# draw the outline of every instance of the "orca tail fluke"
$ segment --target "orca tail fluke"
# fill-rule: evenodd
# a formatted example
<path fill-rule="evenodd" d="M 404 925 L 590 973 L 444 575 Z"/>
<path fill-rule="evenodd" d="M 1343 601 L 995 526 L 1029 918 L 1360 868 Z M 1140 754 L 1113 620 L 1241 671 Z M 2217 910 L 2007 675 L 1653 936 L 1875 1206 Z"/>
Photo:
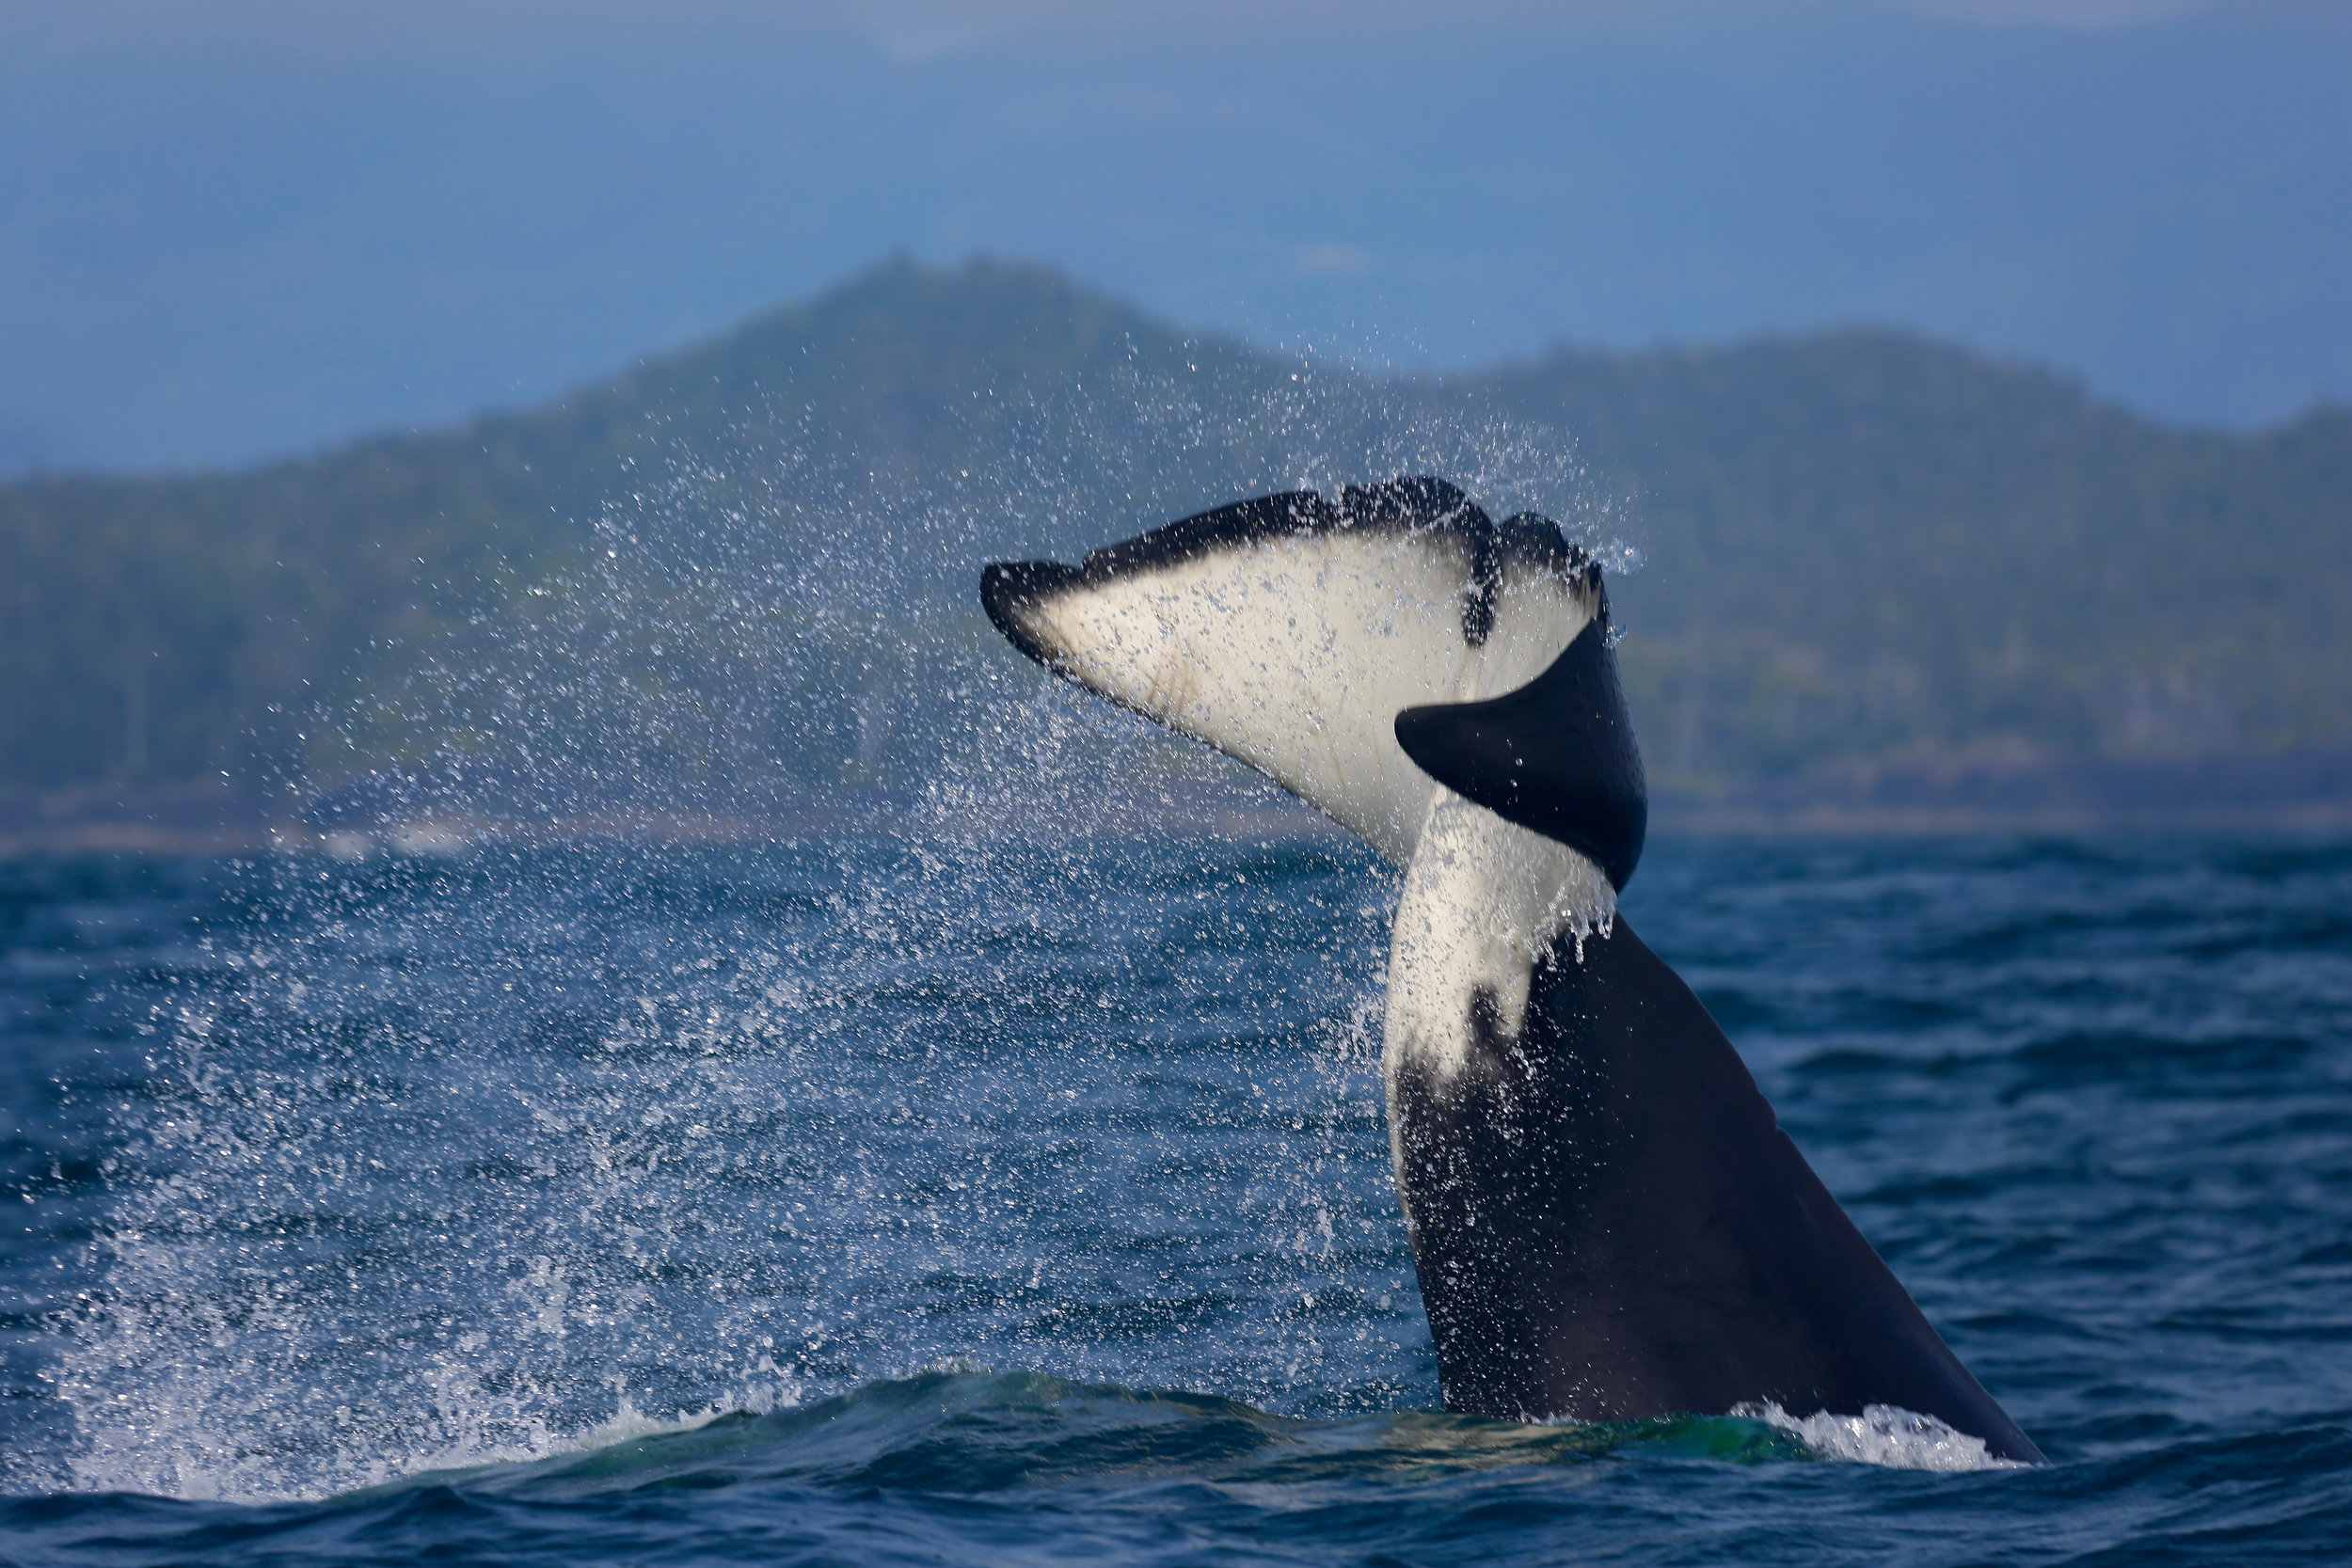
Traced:
<path fill-rule="evenodd" d="M 1498 525 L 1452 484 L 1410 477 L 1325 497 L 1302 490 L 1235 502 L 1090 552 L 1080 566 L 1036 561 L 988 565 L 979 594 L 990 619 L 1021 652 L 1063 678 L 1260 769 L 1406 868 L 1392 935 L 1383 1061 L 1397 1175 L 1449 1409 L 1499 1417 L 1611 1420 L 1775 1404 L 1798 1418 L 1892 1406 L 1938 1418 L 2005 1460 L 2040 1461 L 2041 1452 L 1953 1354 L 1788 1139 L 1736 1052 L 1692 992 L 1614 913 L 1643 850 L 1648 818 L 1644 773 L 1614 658 L 1599 567 L 1547 520 L 1526 514 Z"/>
<path fill-rule="evenodd" d="M 1407 707 L 1478 699 L 1520 688 L 1549 669 L 1599 610 L 1599 570 L 1549 521 L 1523 515 L 1498 526 L 1456 487 L 1433 478 L 1407 477 L 1343 491 L 1336 504 L 1314 491 L 1284 492 L 1234 502 L 1089 552 L 1079 566 L 1042 561 L 992 563 L 981 573 L 980 599 L 992 621 L 1022 653 L 1064 678 L 1256 768 L 1403 863 L 1410 859 L 1436 785 L 1400 749 L 1392 721 Z"/>

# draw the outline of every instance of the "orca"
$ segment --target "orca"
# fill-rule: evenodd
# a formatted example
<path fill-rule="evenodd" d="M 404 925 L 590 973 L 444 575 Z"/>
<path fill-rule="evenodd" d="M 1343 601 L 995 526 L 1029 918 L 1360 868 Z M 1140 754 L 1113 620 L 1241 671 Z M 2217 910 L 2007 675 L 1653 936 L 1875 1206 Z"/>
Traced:
<path fill-rule="evenodd" d="M 1405 868 L 1390 959 L 1382 1064 L 1395 1174 L 1448 1411 L 1508 1419 L 1593 1422 L 1760 1408 L 1859 1416 L 1883 1405 L 1938 1418 L 2005 1460 L 2039 1463 L 2042 1454 L 1952 1353 L 1795 1148 L 1730 1042 L 1689 987 L 1638 938 L 1615 907 L 1646 835 L 1646 785 L 1616 667 L 1601 567 L 1548 519 L 1525 513 L 1497 524 L 1455 485 L 1426 476 L 1321 494 L 1303 490 L 1237 501 L 1089 553 L 1082 563 L 995 562 L 981 573 L 982 607 L 1014 646 L 1056 674 L 1260 769 Z"/>

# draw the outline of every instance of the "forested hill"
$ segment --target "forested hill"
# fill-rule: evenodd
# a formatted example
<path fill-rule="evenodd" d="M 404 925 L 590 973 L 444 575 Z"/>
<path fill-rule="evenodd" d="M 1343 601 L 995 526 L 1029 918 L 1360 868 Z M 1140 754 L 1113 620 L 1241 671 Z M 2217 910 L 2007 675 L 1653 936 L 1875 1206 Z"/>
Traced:
<path fill-rule="evenodd" d="M 1448 472 L 1498 508 L 1538 504 L 1613 555 L 1625 664 L 1655 784 L 1680 800 L 1857 800 L 2044 789 L 2053 776 L 2183 781 L 2259 802 L 2342 791 L 2352 745 L 2352 415 L 2335 409 L 2255 436 L 2168 430 L 2090 399 L 2068 381 L 1893 333 L 1855 331 L 1634 355 L 1566 351 L 1486 373 L 1375 380 L 1181 332 L 1030 266 L 978 262 L 947 273 L 898 262 L 548 406 L 234 474 L 51 479 L 0 488 L 0 789 L 20 800 L 294 768 L 324 775 L 458 750 L 519 722 L 583 768 L 619 743 L 545 732 L 614 726 L 570 694 L 600 668 L 638 706 L 663 700 L 664 756 L 760 752 L 800 790 L 891 782 L 932 749 L 915 653 L 879 654 L 875 620 L 901 608 L 923 638 L 976 646 L 987 636 L 967 602 L 979 558 L 1086 546 L 1260 487 L 1350 482 L 1408 467 Z"/>
<path fill-rule="evenodd" d="M 1585 454 L 1631 499 L 1624 515 L 1649 560 L 1621 592 L 1634 617 L 1625 655 L 1647 701 L 1646 747 L 1666 777 L 1752 780 L 1898 765 L 1947 768 L 1974 759 L 2257 757 L 2339 751 L 2352 743 L 2352 413 L 2335 408 L 2255 436 L 2168 430 L 2090 399 L 2070 382 L 1897 334 L 1845 332 L 1712 350 L 1629 356 L 1566 355 L 1469 383 L 1462 390 L 1577 433 Z"/>

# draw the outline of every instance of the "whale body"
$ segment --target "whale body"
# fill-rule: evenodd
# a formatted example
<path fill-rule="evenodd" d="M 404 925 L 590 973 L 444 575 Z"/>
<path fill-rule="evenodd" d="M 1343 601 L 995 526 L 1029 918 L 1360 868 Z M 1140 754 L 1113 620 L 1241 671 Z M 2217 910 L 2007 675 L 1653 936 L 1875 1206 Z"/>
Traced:
<path fill-rule="evenodd" d="M 1389 967 L 1383 1068 L 1394 1169 L 1448 1410 L 1509 1419 L 1597 1421 L 1760 1407 L 1851 1415 L 1885 1405 L 1939 1418 L 2002 1459 L 2039 1462 L 2042 1455 L 1947 1347 L 1805 1162 L 1706 1007 L 1616 912 L 1646 832 L 1646 790 L 1615 664 L 1601 568 L 1547 519 L 1527 513 L 1496 524 L 1457 488 L 1433 478 L 1406 478 L 1325 497 L 1306 490 L 1239 501 L 1091 552 L 1082 563 L 994 562 L 981 574 L 982 606 L 1013 645 L 1058 675 L 1259 768 L 1405 868 Z"/>

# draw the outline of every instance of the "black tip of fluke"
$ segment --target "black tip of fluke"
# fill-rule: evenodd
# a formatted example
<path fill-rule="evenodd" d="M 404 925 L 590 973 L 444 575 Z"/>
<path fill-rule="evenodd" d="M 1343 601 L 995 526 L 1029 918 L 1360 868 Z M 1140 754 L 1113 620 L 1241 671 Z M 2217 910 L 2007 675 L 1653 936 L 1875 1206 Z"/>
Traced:
<path fill-rule="evenodd" d="M 1052 668 L 1052 657 L 1023 623 L 1020 611 L 1069 584 L 1083 574 L 1077 569 L 1057 562 L 1039 561 L 1013 562 L 991 562 L 982 569 L 979 591 L 981 603 L 992 623 L 1019 651 L 1040 664 Z"/>
<path fill-rule="evenodd" d="M 1594 618 L 1545 673 L 1516 691 L 1482 702 L 1435 705 L 1406 709 L 1393 721 L 1397 739 L 1409 758 L 1438 782 L 1521 826 L 1567 845 L 1596 861 L 1615 889 L 1623 890 L 1638 863 L 1646 832 L 1646 782 L 1617 674 L 1605 610 Z"/>

